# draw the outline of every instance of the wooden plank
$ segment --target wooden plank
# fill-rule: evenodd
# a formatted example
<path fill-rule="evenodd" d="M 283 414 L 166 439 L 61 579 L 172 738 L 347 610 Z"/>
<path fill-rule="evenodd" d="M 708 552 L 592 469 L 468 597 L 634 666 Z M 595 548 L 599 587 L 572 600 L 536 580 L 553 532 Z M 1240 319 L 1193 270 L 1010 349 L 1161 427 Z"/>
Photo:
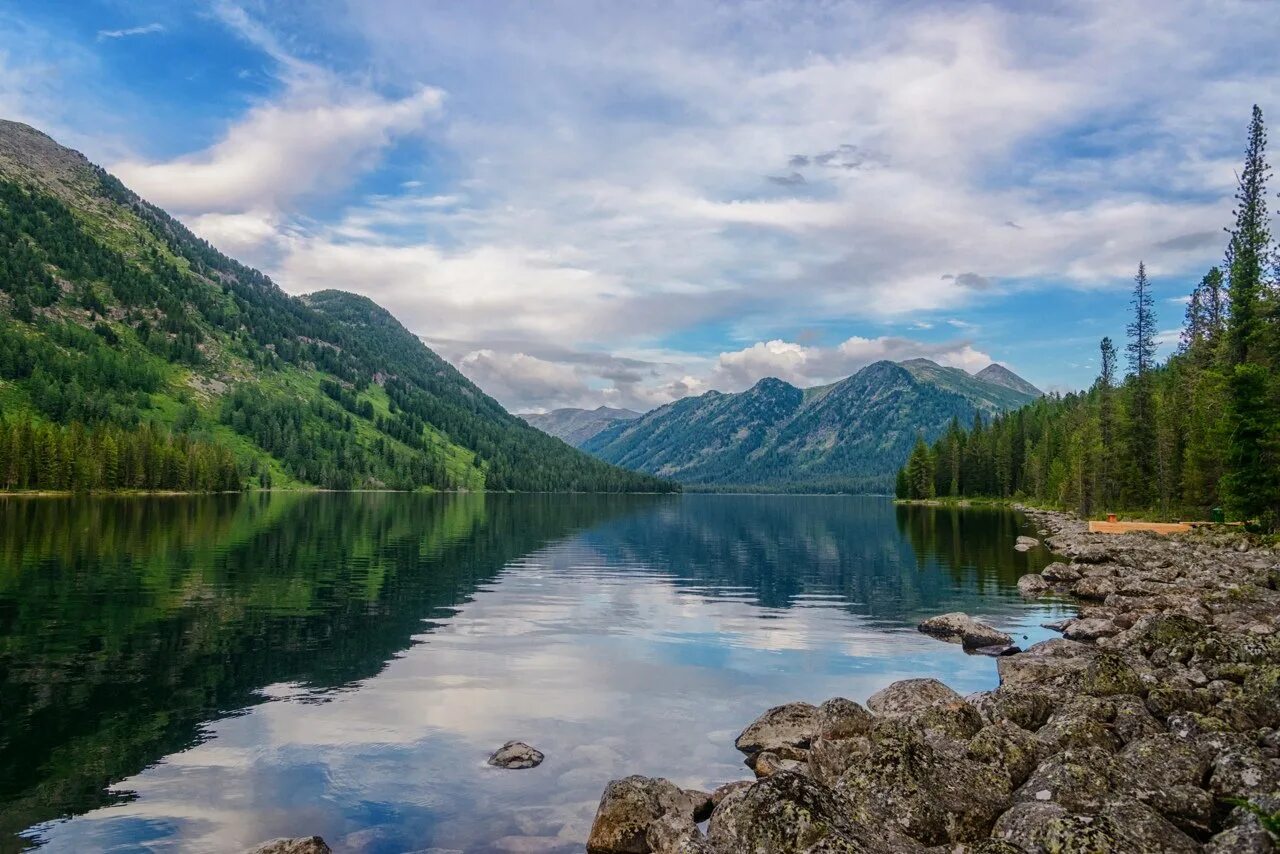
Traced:
<path fill-rule="evenodd" d="M 1163 534 L 1178 533 L 1190 531 L 1192 527 L 1190 523 L 1127 522 L 1089 521 L 1089 530 L 1092 533 L 1119 534 L 1141 531 L 1148 531 Z"/>

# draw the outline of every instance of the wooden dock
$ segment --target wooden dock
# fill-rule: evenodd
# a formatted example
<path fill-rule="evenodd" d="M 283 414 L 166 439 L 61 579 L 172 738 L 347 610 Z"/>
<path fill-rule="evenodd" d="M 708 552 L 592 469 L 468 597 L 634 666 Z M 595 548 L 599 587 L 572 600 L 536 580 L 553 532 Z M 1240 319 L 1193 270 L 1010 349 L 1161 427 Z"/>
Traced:
<path fill-rule="evenodd" d="M 1147 531 L 1162 534 L 1182 533 L 1192 530 L 1192 524 L 1184 522 L 1170 523 L 1148 522 L 1135 521 L 1131 522 L 1112 521 L 1089 521 L 1089 533 L 1120 534 L 1142 531 Z"/>

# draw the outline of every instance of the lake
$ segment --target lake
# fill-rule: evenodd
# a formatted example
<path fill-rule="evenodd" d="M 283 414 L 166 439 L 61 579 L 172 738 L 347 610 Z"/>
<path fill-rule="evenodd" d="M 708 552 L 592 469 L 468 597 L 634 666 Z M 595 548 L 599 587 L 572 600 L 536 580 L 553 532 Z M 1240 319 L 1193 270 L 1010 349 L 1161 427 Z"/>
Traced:
<path fill-rule="evenodd" d="M 988 619 L 1026 643 L 1049 636 L 1038 624 L 1067 613 L 1065 605 L 1021 601 L 1015 580 L 1050 561 L 1046 551 L 1014 552 L 1014 537 L 1031 529 L 1008 510 L 907 507 L 868 497 L 276 494 L 234 496 L 0 499 L 0 850 L 235 852 L 272 837 L 320 834 L 338 851 L 581 852 L 602 789 L 609 779 L 639 772 L 702 788 L 750 776 L 732 742 L 739 730 L 772 704 L 842 695 L 859 701 L 895 679 L 932 674 L 963 693 L 995 687 L 996 661 L 920 635 L 914 627 L 924 617 L 957 609 Z M 510 738 L 528 741 L 548 756 L 536 770 L 501 770 L 485 765 L 488 754 Z"/>

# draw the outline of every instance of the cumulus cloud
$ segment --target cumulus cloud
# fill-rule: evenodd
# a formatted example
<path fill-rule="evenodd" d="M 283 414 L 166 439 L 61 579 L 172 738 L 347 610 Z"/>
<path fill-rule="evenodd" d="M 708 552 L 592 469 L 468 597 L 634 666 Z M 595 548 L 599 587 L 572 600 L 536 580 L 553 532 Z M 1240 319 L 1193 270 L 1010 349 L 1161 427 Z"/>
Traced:
<path fill-rule="evenodd" d="M 738 386 L 771 372 L 805 385 L 840 377 L 875 358 L 927 357 L 966 367 L 986 358 L 999 324 L 947 318 L 1038 287 L 1127 290 L 1139 256 L 1157 277 L 1198 274 L 1220 255 L 1243 119 L 1252 100 L 1278 83 L 1249 3 L 1122 2 L 1037 9 L 1015 5 L 757 4 L 728 17 L 710 3 L 602 7 L 571 1 L 556 12 L 504 5 L 501 34 L 465 3 L 422 14 L 414 0 L 369 0 L 309 20 L 258 18 L 227 2 L 214 3 L 216 18 L 276 62 L 276 92 L 251 106 L 208 146 L 169 160 L 127 157 L 114 167 L 121 177 L 225 248 L 261 264 L 294 293 L 332 286 L 362 292 L 384 304 L 427 340 L 463 342 L 449 356 L 505 399 L 527 405 L 535 388 L 552 400 L 642 406 L 713 386 Z M 387 195 L 350 199 L 317 222 L 303 216 L 311 199 L 340 191 L 408 137 L 434 147 L 428 166 L 396 172 Z M 294 48 L 327 28 L 362 47 L 360 75 L 341 75 Z M 925 326 L 931 320 L 963 330 L 964 342 L 912 342 L 881 333 Z M 815 326 L 841 345 L 823 347 L 794 332 Z M 604 365 L 601 353 L 638 363 Z"/>
<path fill-rule="evenodd" d="M 403 97 L 387 97 L 362 86 L 350 84 L 324 68 L 295 58 L 265 29 L 236 5 L 220 2 L 214 9 L 224 23 L 278 62 L 280 93 L 258 102 L 228 128 L 220 139 L 204 150 L 169 160 L 123 159 L 111 165 L 111 170 L 148 200 L 178 212 L 199 215 L 288 210 L 299 198 L 346 186 L 360 173 L 376 164 L 378 154 L 400 136 L 421 131 L 427 121 L 439 114 L 444 98 L 443 90 L 424 84 Z M 215 219 L 205 221 L 215 229 L 224 222 Z"/>

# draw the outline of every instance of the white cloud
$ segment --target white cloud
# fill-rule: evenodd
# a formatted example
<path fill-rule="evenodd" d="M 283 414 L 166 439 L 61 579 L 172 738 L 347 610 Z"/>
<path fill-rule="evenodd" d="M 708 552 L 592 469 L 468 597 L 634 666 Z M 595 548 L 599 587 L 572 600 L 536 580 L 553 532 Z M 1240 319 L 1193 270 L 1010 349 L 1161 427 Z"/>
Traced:
<path fill-rule="evenodd" d="M 158 22 L 154 22 L 149 24 L 128 28 L 109 30 L 99 30 L 97 34 L 98 39 L 117 39 L 127 37 L 160 33 L 166 31 L 164 25 Z"/>
<path fill-rule="evenodd" d="M 428 86 L 400 99 L 392 99 L 330 83 L 299 80 L 293 82 L 279 100 L 258 104 L 228 130 L 222 139 L 204 151 L 168 161 L 127 160 L 113 164 L 111 170 L 141 195 L 159 205 L 181 212 L 238 213 L 254 208 L 286 209 L 300 197 L 345 186 L 357 173 L 373 165 L 373 158 L 399 135 L 416 131 L 441 108 L 443 93 Z"/>

